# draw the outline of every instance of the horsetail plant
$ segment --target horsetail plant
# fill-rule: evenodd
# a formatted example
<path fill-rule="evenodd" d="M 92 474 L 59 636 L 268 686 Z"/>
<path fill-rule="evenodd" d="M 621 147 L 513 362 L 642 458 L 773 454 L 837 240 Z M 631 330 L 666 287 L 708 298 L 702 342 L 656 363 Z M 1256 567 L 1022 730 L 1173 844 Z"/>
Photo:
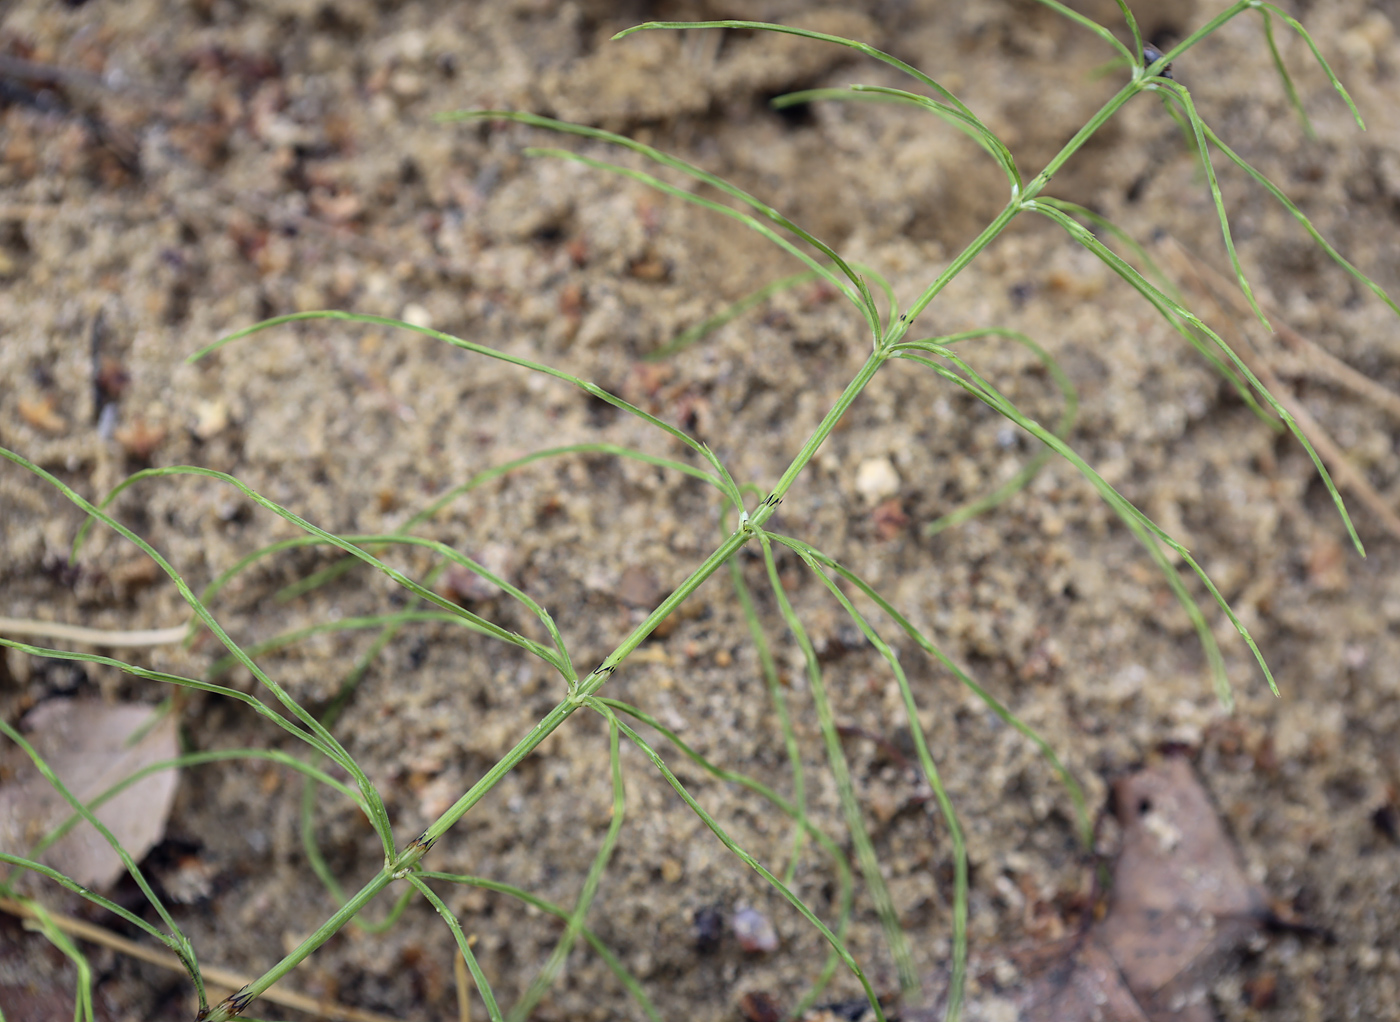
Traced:
<path fill-rule="evenodd" d="M 1046 194 L 1056 174 L 1123 106 L 1143 94 L 1155 94 L 1190 132 L 1238 285 L 1267 326 L 1236 253 L 1211 154 L 1221 153 L 1276 198 L 1338 264 L 1398 312 L 1394 299 L 1332 248 L 1284 193 L 1220 139 L 1203 119 L 1187 87 L 1166 73 L 1191 48 L 1240 14 L 1257 11 L 1292 105 L 1302 108 L 1273 39 L 1274 18 L 1299 33 L 1360 125 L 1356 108 L 1302 25 L 1270 2 L 1239 0 L 1163 54 L 1145 45 L 1130 8 L 1118 0 L 1128 40 L 1054 0 L 1040 1 L 1111 46 L 1127 81 L 1037 173 L 1027 179 L 1009 147 L 953 92 L 910 64 L 859 41 L 788 26 L 744 21 L 650 23 L 625 31 L 736 29 L 781 33 L 854 50 L 909 75 L 917 92 L 879 86 L 811 90 L 780 98 L 775 104 L 844 100 L 898 103 L 931 115 L 973 139 L 1005 178 L 1008 195 L 1000 212 L 899 311 L 895 290 L 877 271 L 843 256 L 771 205 L 705 169 L 620 134 L 522 111 L 474 110 L 442 115 L 442 122 L 505 121 L 618 147 L 688 184 L 563 148 L 526 150 L 619 175 L 743 224 L 802 266 L 686 332 L 655 355 L 671 355 L 775 293 L 806 281 L 822 281 L 856 308 L 869 334 L 869 354 L 781 473 L 761 491 L 739 486 L 718 454 L 690 434 L 579 376 L 422 325 L 346 311 L 300 312 L 257 323 L 194 352 L 191 362 L 279 327 L 316 320 L 401 330 L 559 380 L 639 420 L 684 447 L 685 457 L 668 458 L 610 444 L 575 444 L 538 451 L 485 471 L 445 492 L 393 533 L 339 535 L 315 524 L 228 474 L 197 466 L 167 466 L 135 473 L 99 502 L 90 500 L 17 451 L 0 450 L 10 462 L 53 488 L 89 517 L 73 556 L 91 525 L 109 527 L 154 560 L 193 611 L 188 634 L 209 631 L 228 653 L 203 679 L 155 671 L 128 661 L 0 638 L 1 644 L 29 654 L 103 664 L 154 681 L 242 702 L 306 745 L 307 758 L 246 749 L 226 755 L 270 758 L 303 774 L 302 820 L 308 859 L 340 907 L 251 984 L 216 1005 L 208 1003 L 195 950 L 133 860 L 91 812 L 115 789 L 84 805 L 12 726 L 0 724 L 72 805 L 73 817 L 26 856 L 2 854 L 0 860 L 67 887 L 145 931 L 177 954 L 195 983 L 201 1022 L 228 1022 L 352 921 L 383 892 L 398 886 L 401 896 L 382 925 L 390 925 L 419 893 L 446 922 L 492 1020 L 527 1019 L 581 939 L 598 954 L 650 1019 L 660 1017 L 644 988 L 586 922 L 628 815 L 621 746 L 630 741 L 725 847 L 772 886 L 830 945 L 830 955 L 793 1015 L 810 1007 L 838 968 L 850 970 L 880 1020 L 886 1015 L 868 970 L 846 945 L 855 887 L 842 845 L 808 816 L 802 760 L 765 631 L 736 557 L 747 548 L 760 554 L 774 599 L 801 652 L 856 864 L 885 932 L 905 999 L 920 997 L 919 980 L 851 780 L 816 650 L 779 577 L 774 548 L 788 549 L 823 586 L 885 661 L 898 687 L 922 774 L 948 829 L 954 858 L 948 1019 L 960 1017 L 967 960 L 968 858 L 962 834 L 895 643 L 855 601 L 869 601 L 915 646 L 951 672 L 995 714 L 1035 744 L 1065 784 L 1086 843 L 1091 831 L 1084 796 L 1055 751 L 859 575 L 805 540 L 774 531 L 774 512 L 841 419 L 878 373 L 897 358 L 935 374 L 1040 441 L 1043 448 L 1010 483 L 926 527 L 934 533 L 981 513 L 1022 487 L 1047 459 L 1059 455 L 1084 476 L 1155 561 L 1198 632 L 1221 702 L 1231 701 L 1224 663 L 1206 619 L 1172 560 L 1179 557 L 1248 644 L 1271 687 L 1274 679 L 1248 630 L 1196 560 L 1077 454 L 1071 440 L 1077 398 L 1069 378 L 1034 340 L 998 326 L 937 337 L 920 335 L 916 324 L 942 291 L 1018 218 L 1031 213 L 1050 221 L 1129 284 L 1257 408 L 1291 432 L 1311 457 L 1359 552 L 1362 546 L 1327 470 L 1293 418 L 1222 338 L 1190 311 L 1163 280 L 1154 284 L 1144 249 L 1100 215 Z M 632 459 L 709 484 L 719 496 L 722 540 L 591 670 L 572 659 L 557 621 L 538 599 L 443 543 L 412 535 L 415 527 L 485 482 L 548 460 L 583 455 Z M 489 770 L 422 831 L 405 840 L 394 832 L 382 794 L 334 733 L 335 717 L 372 661 L 403 628 L 422 621 L 450 621 L 485 639 L 513 645 L 548 666 L 561 679 L 561 697 Z M 788 795 L 702 756 L 659 718 L 606 694 L 610 675 L 710 577 L 727 566 L 758 654 L 792 771 Z M 431 870 L 424 857 L 516 767 L 581 709 L 606 720 L 612 815 L 573 907 L 553 905 L 526 890 L 483 877 Z M 232 488 L 301 533 L 243 557 L 197 594 L 182 572 L 107 509 L 126 488 L 173 476 L 204 476 Z M 337 548 L 344 557 L 283 594 L 301 595 L 364 563 L 387 576 L 411 597 L 406 610 L 342 619 L 244 647 L 234 641 L 210 607 L 224 585 L 261 558 L 307 544 Z M 554 952 L 514 1008 L 503 1010 L 465 932 L 434 886 L 447 884 L 493 889 L 559 918 L 565 924 Z M 743 848 L 668 765 L 666 750 L 637 731 L 643 725 L 715 779 L 747 788 L 792 822 L 788 865 L 766 865 Z M 286 691 L 256 658 L 321 630 L 376 629 L 378 636 L 320 718 Z M 163 930 L 37 861 L 43 849 L 80 820 L 99 828 L 116 849 L 165 926 Z M 1059 385 L 1064 409 L 1055 429 L 1042 426 L 978 372 L 961 352 L 967 344 L 993 335 L 1026 345 Z M 383 849 L 383 867 L 357 891 L 346 894 L 316 844 L 311 816 L 322 785 L 356 805 L 371 823 Z M 463 607 L 433 589 L 439 573 L 454 564 L 481 575 L 538 621 L 548 639 L 538 641 Z M 793 889 L 796 862 L 810 848 L 830 860 L 839 884 L 834 914 L 826 920 Z M 438 565 L 418 580 L 391 566 L 380 555 L 405 544 L 431 552 Z M 245 668 L 282 711 L 215 679 L 234 664 Z M 43 931 L 66 955 L 82 957 L 37 908 Z M 147 770 L 207 762 L 225 755 L 194 753 Z M 89 973 L 80 971 L 79 1014 L 90 1017 Z"/>

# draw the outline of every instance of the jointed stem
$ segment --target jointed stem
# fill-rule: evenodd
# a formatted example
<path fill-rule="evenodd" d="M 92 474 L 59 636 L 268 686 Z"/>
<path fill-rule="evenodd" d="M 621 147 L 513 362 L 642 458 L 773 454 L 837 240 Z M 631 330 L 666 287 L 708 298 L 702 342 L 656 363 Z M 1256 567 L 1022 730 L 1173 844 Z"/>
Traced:
<path fill-rule="evenodd" d="M 887 288 L 891 320 L 882 326 L 864 271 L 757 199 L 709 173 L 635 141 L 595 128 L 568 124 L 531 114 L 474 111 L 464 117 L 500 117 L 620 145 L 715 188 L 745 208 L 733 209 L 634 169 L 613 167 L 617 171 L 683 199 L 737 218 L 809 265 L 809 273 L 829 281 L 856 304 L 875 334 L 871 353 L 757 507 L 741 514 L 738 527 L 597 666 L 582 678 L 577 675 L 552 618 L 522 592 L 438 543 L 402 536 L 349 537 L 332 535 L 291 514 L 227 475 L 192 466 L 156 469 L 132 476 L 123 487 L 149 475 L 198 474 L 217 477 L 243 490 L 250 498 L 281 515 L 308 534 L 308 542 L 325 542 L 341 547 L 348 556 L 374 565 L 421 598 L 434 602 L 465 620 L 470 626 L 535 652 L 560 670 L 568 686 L 568 694 L 542 718 L 464 794 L 405 848 L 397 848 L 378 792 L 332 734 L 261 671 L 248 654 L 229 638 L 179 575 L 153 549 L 102 511 L 104 507 L 90 504 L 50 474 L 17 455 L 0 449 L 0 454 L 52 483 L 95 521 L 103 522 L 150 554 L 175 583 L 201 623 L 212 631 L 305 728 L 303 739 L 347 770 L 352 776 L 385 848 L 385 863 L 382 869 L 295 949 L 255 981 L 215 1007 L 199 1013 L 203 1022 L 224 1022 L 239 1015 L 247 1005 L 315 951 L 396 880 L 410 880 L 443 913 L 446 907 L 422 882 L 418 865 L 428 850 L 510 772 L 581 707 L 588 706 L 607 717 L 610 727 L 610 746 L 614 788 L 614 822 L 586 880 L 583 894 L 567 920 L 568 932 L 544 973 L 512 1016 L 526 1015 L 566 957 L 577 936 L 585 935 L 584 918 L 621 826 L 623 804 L 619 736 L 624 734 L 640 748 L 723 843 L 772 883 L 832 944 L 834 954 L 847 963 L 864 986 L 878 1015 L 882 1014 L 872 987 L 836 932 L 830 931 L 792 891 L 732 841 L 692 798 L 681 783 L 637 733 L 615 716 L 611 702 L 595 698 L 615 669 L 702 584 L 753 538 L 760 538 L 782 613 L 802 646 L 812 671 L 812 688 L 857 852 L 872 879 L 873 896 L 888 921 L 895 919 L 894 908 L 882 886 L 869 837 L 865 834 L 812 649 L 778 580 L 769 537 L 763 531 L 780 502 L 881 367 L 892 357 L 906 357 L 930 366 L 1032 432 L 1086 473 L 1093 474 L 1058 437 L 1052 436 L 1028 420 L 944 346 L 927 341 L 903 341 L 915 321 L 929 305 L 1023 211 L 1042 212 L 1072 231 L 1076 226 L 1066 211 L 1050 200 L 1035 201 L 1066 162 L 1128 101 L 1144 90 L 1165 89 L 1174 95 L 1190 118 L 1200 152 L 1206 156 L 1208 139 L 1289 205 L 1280 192 L 1223 145 L 1195 114 L 1188 93 L 1180 86 L 1157 77 L 1157 70 L 1243 11 L 1257 9 L 1264 13 L 1266 34 L 1276 63 L 1283 69 L 1272 39 L 1269 17 L 1276 15 L 1301 32 L 1301 26 L 1281 10 L 1260 0 L 1239 0 L 1151 63 L 1150 69 L 1142 65 L 1144 50 L 1138 29 L 1126 4 L 1119 2 L 1133 37 L 1131 49 L 1117 40 L 1110 31 L 1054 0 L 1040 1 L 1093 31 L 1128 57 L 1131 78 L 1086 122 L 1036 176 L 1023 184 L 1010 152 L 969 109 L 935 81 L 893 57 L 863 44 L 807 30 L 746 22 L 707 22 L 710 27 L 752 28 L 778 31 L 848 46 L 911 74 L 940 97 L 937 101 L 892 89 L 876 88 L 865 90 L 899 101 L 921 103 L 973 135 L 1007 169 L 1012 195 L 997 216 L 930 282 L 905 313 L 896 317 L 893 292 Z M 540 617 L 555 643 L 552 650 L 466 612 L 422 586 L 393 571 L 356 543 L 383 545 L 389 541 L 439 547 L 439 553 L 485 575 Z M 268 320 L 227 337 L 204 351 L 278 324 L 309 319 L 338 319 L 357 323 L 406 328 L 475 353 L 560 379 L 607 403 L 640 418 L 689 448 L 714 471 L 620 449 L 614 452 L 674 468 L 713 483 L 736 510 L 741 510 L 742 492 L 713 451 L 679 429 L 584 380 L 542 364 L 422 327 L 374 316 L 331 311 L 298 313 Z M 949 1018 L 955 1018 L 961 1006 L 957 989 L 965 956 L 966 891 L 966 858 L 961 833 L 918 725 L 917 706 L 891 647 L 887 647 L 820 566 L 828 564 L 845 577 L 846 571 L 800 542 L 784 539 L 818 574 L 889 661 L 900 682 L 907 712 L 916 735 L 921 764 L 948 820 L 959 865 L 954 914 L 955 954 L 953 990 L 948 1003 Z M 820 844 L 825 839 L 806 819 L 800 760 L 795 740 L 787 733 L 789 755 L 794 765 L 796 794 L 791 812 L 797 821 L 799 839 L 810 830 Z M 1155 552 L 1156 538 L 1166 535 L 1124 501 L 1107 500 L 1123 513 L 1130 527 L 1141 534 Z M 453 929 L 494 1018 L 501 1017 L 459 927 Z M 1220 215 L 1223 233 L 1243 286 L 1248 293 L 1234 250 L 1222 201 L 1207 158 L 1205 165 Z M 593 449 L 592 444 L 530 455 L 492 472 L 499 473 L 552 454 Z M 934 363 L 920 352 L 944 356 L 965 372 L 962 376 Z M 906 988 L 916 987 L 907 955 L 900 958 Z M 173 932 L 169 940 L 178 951 L 187 952 L 184 939 L 167 916 Z M 808 244 L 830 260 L 834 269 L 810 256 L 798 243 Z M 1153 304 L 1184 319 L 1185 312 L 1163 298 Z M 1237 359 L 1239 373 L 1268 397 L 1262 386 Z M 168 676 L 165 680 L 216 690 L 213 685 Z M 891 941 L 897 953 L 903 937 L 893 922 Z M 586 155 L 562 154 L 594 166 L 604 166 Z M 642 28 L 705 27 L 659 22 Z M 1324 62 L 1323 67 L 1349 104 L 1350 100 Z M 1230 613 L 1202 570 L 1202 580 Z M 190 951 L 187 962 L 198 985 L 199 979 Z M 489 472 L 465 486 L 467 489 L 493 476 Z M 77 658 L 109 663 L 105 658 L 77 654 Z M 787 879 L 791 879 L 796 867 L 796 846 Z M 1328 252 L 1360 276 L 1324 242 Z M 36 864 L 15 860 L 18 865 L 44 870 Z M 799 240 L 795 243 L 778 232 L 789 231 Z M 1081 241 L 1087 244 L 1089 236 L 1081 227 Z M 1151 299 L 1157 292 L 1138 287 Z M 1292 423 L 1286 412 L 1279 409 L 1283 421 Z M 1128 273 L 1110 261 L 1120 274 L 1130 278 Z M 5 725 L 7 735 L 24 743 Z M 404 525 L 405 533 L 421 516 Z M 1328 478 L 1319 461 L 1318 467 L 1325 482 Z M 132 673 L 155 674 L 132 667 Z M 753 607 L 745 605 L 753 624 Z M 1285 82 L 1292 98 L 1292 87 L 1285 74 Z M 1166 564 L 1170 579 L 1180 584 Z M 1306 219 L 1293 209 L 1310 231 Z M 231 570 L 242 570 L 244 561 Z"/>
<path fill-rule="evenodd" d="M 414 868 L 424 853 L 508 773 L 605 684 L 609 676 L 650 633 L 724 563 L 762 529 L 782 499 L 844 415 L 886 361 L 894 354 L 892 350 L 926 306 L 1009 225 L 1025 204 L 1046 187 L 1056 171 L 1127 101 L 1148 86 L 1148 81 L 1137 75 L 1120 89 L 998 215 L 956 258 L 894 323 L 794 457 L 766 498 L 733 533 L 589 674 L 580 679 L 570 696 L 558 704 L 476 783 L 413 842 L 297 948 L 253 984 L 211 1011 L 207 1022 L 217 1022 L 234 1017 L 241 1007 L 301 962 L 397 878 Z"/>

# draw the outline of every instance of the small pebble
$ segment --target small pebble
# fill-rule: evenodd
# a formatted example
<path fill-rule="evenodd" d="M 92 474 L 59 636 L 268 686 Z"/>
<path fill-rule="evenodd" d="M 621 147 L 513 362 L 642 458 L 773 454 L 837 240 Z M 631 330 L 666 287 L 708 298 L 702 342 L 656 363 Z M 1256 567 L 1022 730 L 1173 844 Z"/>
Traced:
<path fill-rule="evenodd" d="M 229 426 L 230 414 L 228 405 L 225 401 L 216 399 L 209 401 L 196 401 L 194 405 L 195 423 L 192 428 L 192 432 L 200 441 L 207 441 L 225 430 Z"/>
<path fill-rule="evenodd" d="M 426 307 L 418 303 L 410 302 L 404 306 L 401 316 L 402 320 L 410 325 L 425 329 L 434 329 L 433 317 Z"/>
<path fill-rule="evenodd" d="M 866 459 L 858 466 L 855 481 L 855 489 L 866 502 L 873 505 L 898 493 L 901 483 L 898 473 L 888 456 Z"/>
<path fill-rule="evenodd" d="M 764 915 L 752 908 L 744 908 L 735 912 L 731 920 L 731 928 L 743 951 L 751 953 L 771 953 L 779 947 L 778 937 L 772 924 Z"/>
<path fill-rule="evenodd" d="M 696 910 L 693 919 L 693 928 L 696 950 L 701 954 L 711 954 L 718 950 L 723 934 L 724 920 L 721 910 L 714 906 L 707 906 Z"/>

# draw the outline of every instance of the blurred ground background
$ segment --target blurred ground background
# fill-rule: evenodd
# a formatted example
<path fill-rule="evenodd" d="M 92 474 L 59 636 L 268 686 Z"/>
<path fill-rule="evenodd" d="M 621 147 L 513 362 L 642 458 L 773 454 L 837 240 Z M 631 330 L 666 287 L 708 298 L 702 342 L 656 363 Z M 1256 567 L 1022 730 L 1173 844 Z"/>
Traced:
<path fill-rule="evenodd" d="M 471 473 L 554 443 L 604 440 L 677 456 L 663 437 L 569 388 L 411 335 L 334 324 L 281 328 L 186 367 L 188 352 L 270 314 L 331 307 L 405 318 L 578 373 L 691 431 L 718 451 L 740 482 L 769 486 L 863 360 L 870 340 L 842 302 L 811 284 L 773 299 L 673 360 L 641 361 L 680 331 L 797 264 L 736 224 L 597 171 L 521 155 L 558 139 L 518 127 L 431 123 L 433 113 L 460 108 L 523 108 L 626 132 L 729 178 L 892 281 L 906 304 L 1002 205 L 1004 181 L 974 144 L 912 109 L 828 104 L 775 115 L 767 100 L 798 87 L 900 82 L 891 70 L 834 47 L 753 33 L 648 34 L 609 44 L 612 32 L 647 18 L 763 17 L 868 40 L 934 75 L 1000 133 L 1030 177 L 1122 80 L 1091 74 L 1113 56 L 1094 36 L 1030 2 L 697 3 L 94 0 L 0 4 L 0 440 L 94 498 L 139 467 L 194 463 L 227 471 L 321 526 L 341 532 L 385 531 Z M 991 489 L 1032 456 L 1034 444 L 930 375 L 894 365 L 876 379 L 788 497 L 776 522 L 857 568 L 1060 752 L 1098 805 L 1107 779 L 1169 742 L 1189 747 L 1249 866 L 1282 912 L 1331 934 L 1258 939 L 1214 983 L 1213 1007 L 1224 1019 L 1400 1018 L 1400 746 L 1396 746 L 1400 549 L 1384 518 L 1348 494 L 1369 557 L 1360 560 L 1300 446 L 1271 432 L 1132 291 L 1046 225 L 1023 218 L 930 307 L 917 333 L 1009 326 L 1029 332 L 1063 364 L 1084 402 L 1071 442 L 1116 486 L 1194 551 L 1257 638 L 1280 682 L 1274 699 L 1247 650 L 1192 580 L 1224 649 L 1239 705 L 1231 716 L 1217 706 L 1194 631 L 1145 553 L 1067 464 L 1052 462 L 1026 491 L 973 522 L 926 539 L 921 526 Z M 1393 294 L 1400 294 L 1400 141 L 1396 2 L 1291 3 L 1352 91 L 1369 129 L 1362 135 L 1297 38 L 1279 35 L 1317 134 L 1307 140 L 1272 69 L 1258 18 L 1240 17 L 1174 69 L 1221 136 L 1281 186 L 1337 247 Z M 698 484 L 606 457 L 539 463 L 462 499 L 420 531 L 489 562 L 556 613 L 580 668 L 591 667 L 717 543 L 716 503 Z M 790 1006 L 821 965 L 821 939 L 718 845 L 635 753 L 626 753 L 630 817 L 590 921 L 671 1018 L 735 1019 L 747 992 Z M 368 672 L 336 731 L 383 791 L 404 840 L 434 818 L 561 696 L 560 684 L 520 653 L 442 625 L 403 632 Z M 1041 941 L 1072 928 L 1090 890 L 1066 794 L 1034 750 L 906 642 L 927 733 L 969 834 L 974 946 Z M 148 860 L 204 962 L 259 974 L 333 910 L 301 851 L 296 777 L 264 764 L 186 770 L 164 841 Z M 433 851 L 430 865 L 510 881 L 568 905 L 609 822 L 605 727 L 579 714 Z M 614 676 L 606 692 L 643 705 L 711 757 L 789 791 L 781 738 L 729 582 L 717 575 L 675 624 Z M 178 625 L 187 611 L 138 550 L 101 535 L 67 568 L 78 511 L 29 474 L 0 466 L 0 613 L 121 629 Z M 1400 319 L 1329 261 L 1270 197 L 1217 160 L 1243 263 L 1276 317 L 1375 383 L 1400 391 Z M 1048 191 L 1107 214 L 1145 243 L 1169 236 L 1217 269 L 1227 265 L 1204 178 L 1157 99 L 1142 95 L 1076 156 Z M 896 759 L 855 733 L 847 744 L 886 873 L 922 971 L 947 959 L 951 861 L 946 832 Z M 346 930 L 299 970 L 289 985 L 408 1020 L 455 1016 L 449 933 L 421 902 L 386 936 Z M 146 481 L 116 506 L 196 587 L 288 527 L 213 480 Z M 1283 383 L 1392 510 L 1400 497 L 1395 410 L 1196 295 L 1207 321 L 1251 333 Z M 842 725 L 896 742 L 905 722 L 889 674 L 799 562 L 782 560 L 783 578 L 820 647 Z M 237 640 L 393 606 L 387 581 L 361 573 L 285 606 L 272 593 L 331 558 L 307 551 L 259 563 L 214 603 Z M 516 998 L 558 938 L 553 922 L 492 894 L 448 892 L 503 1002 Z M 57 694 L 156 702 L 160 689 L 117 673 L 4 654 L 0 706 L 8 722 Z M 193 1014 L 187 980 L 95 950 L 102 1018 L 185 1019 Z M 67 1017 L 73 969 L 44 942 L 0 918 L 0 991 L 55 990 L 11 1017 Z M 835 833 L 841 820 L 799 660 L 769 598 L 761 600 L 799 726 L 814 816 Z M 265 659 L 268 669 L 306 705 L 322 708 L 371 639 L 325 636 Z M 537 1018 L 641 1017 L 596 957 L 577 951 Z M 714 814 L 764 862 L 780 864 L 791 835 L 761 803 L 682 770 Z M 1058 416 L 1058 394 L 1030 355 L 1003 342 L 976 342 L 973 363 L 1045 423 Z M 199 749 L 282 744 L 282 733 L 235 706 L 196 697 L 183 710 L 184 740 Z M 379 867 L 378 843 L 356 812 L 322 795 L 317 830 L 333 869 L 354 887 Z M 767 913 L 782 945 L 766 957 L 696 940 L 697 911 Z M 851 942 L 884 992 L 898 988 L 869 900 L 859 897 Z M 1170 43 L 1224 5 L 1178 0 L 1141 12 L 1147 36 Z M 199 676 L 217 655 L 211 644 L 133 652 L 133 662 Z M 830 864 L 808 853 L 796 889 L 820 908 L 835 890 Z M 515 606 L 463 584 L 475 610 L 528 629 Z M 1113 3 L 1079 8 L 1116 26 Z M 828 998 L 859 993 L 841 974 Z"/>

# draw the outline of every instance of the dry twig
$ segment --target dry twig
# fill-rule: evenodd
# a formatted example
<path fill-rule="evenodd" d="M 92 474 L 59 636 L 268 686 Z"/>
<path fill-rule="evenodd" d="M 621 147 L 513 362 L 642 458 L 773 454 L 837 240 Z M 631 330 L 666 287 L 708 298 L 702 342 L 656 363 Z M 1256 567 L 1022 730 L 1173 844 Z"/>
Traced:
<path fill-rule="evenodd" d="M 1400 517 L 1290 389 L 1283 386 L 1276 370 L 1323 379 L 1341 386 L 1400 418 L 1400 397 L 1366 377 L 1283 324 L 1277 309 L 1267 310 L 1280 337 L 1292 348 L 1295 357 L 1285 370 L 1277 353 L 1252 342 L 1220 305 L 1221 300 L 1229 303 L 1241 319 L 1254 317 L 1242 293 L 1199 259 L 1191 256 L 1180 244 L 1169 238 L 1160 243 L 1176 276 L 1221 309 L 1220 329 L 1233 335 L 1230 339 L 1236 353 L 1297 422 L 1331 472 L 1338 486 L 1351 492 L 1380 522 L 1391 535 L 1400 540 Z"/>
<path fill-rule="evenodd" d="M 173 954 L 149 948 L 88 922 L 48 911 L 49 917 L 57 928 L 64 932 L 144 962 L 179 973 L 184 974 L 185 968 Z M 335 1022 L 399 1022 L 389 1016 L 342 1005 L 275 986 L 260 996 L 265 1000 Z M 209 984 L 238 991 L 252 982 L 252 978 L 230 970 L 205 966 L 200 971 Z M 38 915 L 23 901 L 0 897 L 0 910 L 23 919 L 35 919 Z"/>

